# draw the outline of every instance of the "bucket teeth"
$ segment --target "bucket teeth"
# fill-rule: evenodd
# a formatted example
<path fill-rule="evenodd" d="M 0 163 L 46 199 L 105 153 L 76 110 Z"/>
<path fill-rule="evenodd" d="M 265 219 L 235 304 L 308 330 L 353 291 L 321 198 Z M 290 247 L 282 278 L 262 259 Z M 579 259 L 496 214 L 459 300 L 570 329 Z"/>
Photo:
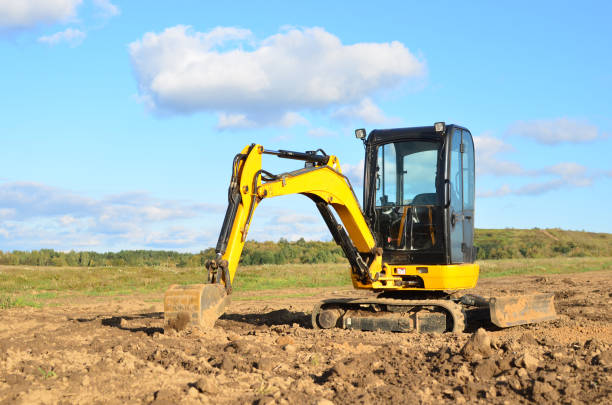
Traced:
<path fill-rule="evenodd" d="M 212 328 L 215 322 L 222 314 L 231 301 L 230 296 L 226 294 L 223 284 L 195 284 L 193 285 L 171 285 L 165 293 L 164 300 L 164 329 L 170 329 L 181 330 L 188 326 L 194 326 L 204 328 Z"/>

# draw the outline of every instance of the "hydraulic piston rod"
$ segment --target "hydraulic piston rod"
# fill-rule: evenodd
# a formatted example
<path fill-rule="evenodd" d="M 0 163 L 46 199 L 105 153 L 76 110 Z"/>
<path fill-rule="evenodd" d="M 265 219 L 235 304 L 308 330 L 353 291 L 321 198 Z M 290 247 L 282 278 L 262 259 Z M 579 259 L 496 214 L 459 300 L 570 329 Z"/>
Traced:
<path fill-rule="evenodd" d="M 300 152 L 284 150 L 277 150 L 279 151 L 263 149 L 263 153 L 266 154 L 275 155 L 281 158 L 306 161 L 307 162 L 317 163 L 321 165 L 327 164 L 329 160 L 329 156 L 322 151 L 323 150 L 314 151 Z M 322 152 L 322 154 L 317 154 L 318 151 Z"/>

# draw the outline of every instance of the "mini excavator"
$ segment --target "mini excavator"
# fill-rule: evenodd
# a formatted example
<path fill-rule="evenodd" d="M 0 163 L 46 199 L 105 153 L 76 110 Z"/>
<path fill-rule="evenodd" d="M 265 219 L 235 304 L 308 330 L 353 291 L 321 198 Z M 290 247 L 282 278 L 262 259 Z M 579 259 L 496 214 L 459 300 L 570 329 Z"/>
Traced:
<path fill-rule="evenodd" d="M 474 244 L 475 188 L 475 161 L 472 134 L 464 127 L 437 122 L 432 126 L 374 130 L 367 135 L 365 129 L 356 129 L 355 134 L 365 145 L 363 204 L 361 209 L 348 178 L 343 174 L 338 158 L 321 150 L 303 152 L 269 150 L 258 144 L 248 145 L 234 158 L 228 196 L 229 203 L 216 247 L 216 257 L 206 263 L 208 282 L 194 285 L 171 285 L 164 296 L 164 321 L 167 328 L 189 325 L 211 328 L 230 302 L 232 284 L 255 209 L 264 199 L 300 193 L 314 202 L 335 241 L 342 249 L 350 265 L 353 288 L 370 290 L 373 294 L 352 298 L 327 299 L 317 303 L 312 312 L 312 326 L 317 329 L 338 327 L 347 329 L 434 332 L 462 332 L 466 325 L 466 314 L 476 309 L 499 328 L 556 319 L 552 293 L 486 298 L 457 292 L 475 287 L 479 274 L 479 265 L 475 263 L 477 250 Z M 287 173 L 273 174 L 261 168 L 263 154 L 306 162 L 304 167 Z"/>

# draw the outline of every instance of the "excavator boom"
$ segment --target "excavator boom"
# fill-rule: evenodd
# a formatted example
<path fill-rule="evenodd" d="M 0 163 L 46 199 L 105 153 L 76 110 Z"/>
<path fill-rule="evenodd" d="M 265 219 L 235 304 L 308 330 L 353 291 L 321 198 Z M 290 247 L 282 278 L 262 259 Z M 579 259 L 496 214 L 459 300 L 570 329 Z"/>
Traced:
<path fill-rule="evenodd" d="M 232 175 L 228 192 L 228 206 L 216 248 L 216 257 L 206 263 L 209 284 L 185 286 L 174 285 L 169 288 L 164 299 L 166 325 L 176 326 L 187 322 L 196 325 L 211 325 L 223 312 L 224 306 L 228 304 L 234 278 L 255 209 L 263 199 L 292 194 L 303 194 L 314 202 L 336 241 L 342 248 L 351 266 L 355 288 L 361 288 L 376 280 L 382 265 L 381 252 L 376 247 L 373 235 L 362 213 L 349 181 L 342 173 L 337 157 L 315 152 L 304 153 L 289 151 L 276 151 L 266 150 L 260 145 L 253 144 L 244 148 L 234 159 L 232 166 Z M 262 154 L 270 154 L 285 158 L 306 161 L 306 168 L 278 175 L 274 175 L 262 169 Z M 334 209 L 343 224 L 338 224 L 329 207 Z"/>

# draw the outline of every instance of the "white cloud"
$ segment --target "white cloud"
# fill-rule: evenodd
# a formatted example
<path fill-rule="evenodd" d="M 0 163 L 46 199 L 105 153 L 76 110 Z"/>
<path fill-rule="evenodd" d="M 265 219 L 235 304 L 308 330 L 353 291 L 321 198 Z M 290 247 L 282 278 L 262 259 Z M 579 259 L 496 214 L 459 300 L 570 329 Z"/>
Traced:
<path fill-rule="evenodd" d="M 395 87 L 407 79 L 418 77 L 424 73 L 426 67 L 401 42 L 344 44 L 337 37 L 321 28 L 289 29 L 258 42 L 254 41 L 250 31 L 231 27 L 219 27 L 207 32 L 195 32 L 189 26 L 178 25 L 158 33 L 147 32 L 141 39 L 130 44 L 131 59 L 138 83 L 141 98 L 159 114 L 181 114 L 202 111 L 220 113 L 219 127 L 230 127 L 228 117 L 243 117 L 235 121 L 239 127 L 247 122 L 259 125 L 281 125 L 286 114 L 306 110 L 325 110 L 350 105 L 362 106 L 362 114 L 369 119 L 380 119 L 382 114 L 367 97 L 378 91 Z"/>
<path fill-rule="evenodd" d="M 562 162 L 539 169 L 527 169 L 515 162 L 510 161 L 503 158 L 504 153 L 513 152 L 514 148 L 509 144 L 488 134 L 483 135 L 474 137 L 476 156 L 476 172 L 480 175 L 506 176 L 523 179 L 528 179 L 525 184 L 512 187 L 507 183 L 494 190 L 480 191 L 476 194 L 480 197 L 500 197 L 510 195 L 537 195 L 558 189 L 576 187 L 590 187 L 596 179 L 606 175 L 599 172 L 590 170 L 586 167 L 573 162 Z"/>
<path fill-rule="evenodd" d="M 217 129 L 223 130 L 230 129 L 245 129 L 258 127 L 260 124 L 248 118 L 246 114 L 239 113 L 233 114 L 220 113 L 218 116 Z M 292 127 L 298 125 L 308 125 L 309 121 L 298 113 L 292 112 L 288 112 L 275 121 L 268 121 L 267 124 L 285 128 Z"/>
<path fill-rule="evenodd" d="M 505 184 L 496 190 L 481 192 L 477 193 L 477 197 L 481 198 L 494 197 L 501 197 L 510 195 L 525 196 L 531 196 L 543 194 L 547 192 L 562 188 L 564 185 L 562 178 L 553 180 L 540 182 L 534 182 L 515 188 L 511 188 L 509 185 Z"/>
<path fill-rule="evenodd" d="M 491 191 L 479 192 L 477 197 L 500 197 L 508 195 L 539 195 L 551 191 L 564 188 L 579 187 L 587 187 L 592 185 L 594 180 L 599 174 L 589 173 L 589 170 L 584 166 L 571 162 L 564 162 L 544 168 L 540 170 L 528 172 L 527 176 L 532 177 L 552 177 L 552 179 L 540 181 L 534 181 L 518 187 L 513 188 L 506 184 L 495 190 Z"/>
<path fill-rule="evenodd" d="M 77 29 L 67 28 L 66 30 L 47 36 L 42 36 L 38 38 L 38 42 L 44 43 L 50 45 L 56 45 L 60 43 L 65 42 L 72 46 L 76 46 L 82 43 L 86 36 L 84 32 Z"/>
<path fill-rule="evenodd" d="M 348 177 L 353 187 L 363 187 L 364 162 L 363 158 L 358 164 L 341 163 L 342 172 L 347 177 Z"/>
<path fill-rule="evenodd" d="M 512 152 L 514 148 L 500 139 L 494 137 L 487 134 L 482 135 L 473 137 L 476 157 L 476 173 L 479 175 L 495 175 L 499 176 L 512 175 L 514 176 L 527 174 L 527 171 L 517 163 L 505 160 L 499 156 L 505 152 Z"/>
<path fill-rule="evenodd" d="M 256 126 L 256 123 L 248 119 L 245 114 L 230 114 L 220 113 L 218 119 L 217 128 L 222 130 L 227 129 L 252 128 Z"/>
<path fill-rule="evenodd" d="M 340 107 L 336 111 L 332 113 L 332 117 L 348 121 L 353 122 L 355 118 L 359 119 L 366 123 L 375 124 L 390 124 L 399 121 L 399 119 L 387 117 L 379 107 L 375 104 L 374 104 L 370 98 L 365 98 L 357 104 Z"/>
<path fill-rule="evenodd" d="M 8 219 L 14 217 L 16 213 L 15 209 L 9 208 L 0 208 L 0 219 Z"/>
<path fill-rule="evenodd" d="M 65 226 L 70 225 L 78 221 L 77 219 L 70 215 L 65 215 L 59 218 L 59 220 L 60 223 Z"/>
<path fill-rule="evenodd" d="M 272 143 L 284 143 L 294 138 L 293 137 L 293 136 L 289 134 L 280 134 L 276 136 L 275 136 L 272 138 L 271 139 Z"/>
<path fill-rule="evenodd" d="M 186 232 L 177 232 L 176 227 L 182 221 L 193 221 L 211 214 L 221 217 L 224 207 L 211 204 L 186 202 L 153 198 L 148 193 L 136 192 L 108 196 L 97 199 L 81 196 L 66 190 L 30 182 L 6 182 L 0 184 L 0 216 L 1 220 L 0 249 L 11 247 L 17 249 L 50 247 L 68 249 L 79 246 L 87 241 L 86 245 L 98 241 L 97 249 L 107 249 L 111 246 L 126 248 L 160 247 L 163 241 L 168 242 L 167 246 L 180 246 L 185 240 L 202 241 L 200 246 L 190 245 L 182 247 L 202 248 L 210 246 L 212 234 L 198 229 L 187 236 Z M 175 240 L 174 245 L 168 240 Z"/>
<path fill-rule="evenodd" d="M 161 231 L 155 231 L 143 235 L 144 239 L 144 243 L 147 247 L 164 249 L 173 248 L 181 248 L 187 246 L 200 246 L 203 251 L 207 246 L 212 235 L 209 233 L 196 231 L 182 227 L 172 227 Z"/>
<path fill-rule="evenodd" d="M 110 0 L 93 0 L 94 5 L 98 8 L 102 16 L 106 17 L 110 17 L 115 16 L 120 14 L 120 11 L 118 7 L 110 2 Z"/>
<path fill-rule="evenodd" d="M 473 136 L 476 152 L 485 155 L 493 155 L 502 152 L 506 152 L 514 150 L 514 149 L 511 145 L 506 143 L 502 140 L 494 137 L 487 133 L 480 136 Z"/>
<path fill-rule="evenodd" d="M 276 216 L 271 220 L 278 224 L 289 224 L 304 223 L 309 224 L 317 221 L 321 218 L 314 217 L 313 215 L 309 215 L 301 214 L 293 212 L 288 212 L 281 215 Z"/>
<path fill-rule="evenodd" d="M 548 167 L 543 170 L 543 173 L 547 173 L 558 176 L 566 182 L 575 186 L 587 186 L 592 184 L 592 177 L 587 174 L 587 168 L 573 162 L 564 162 Z"/>
<path fill-rule="evenodd" d="M 10 29 L 17 28 L 28 28 L 43 23 L 51 23 L 64 22 L 75 16 L 77 7 L 82 3 L 82 0 L 0 0 L 0 28 L 6 28 Z"/>
<path fill-rule="evenodd" d="M 0 184 L 0 206 L 14 210 L 14 216 L 19 219 L 36 217 L 55 216 L 70 214 L 74 216 L 80 216 L 91 214 L 95 209 L 96 204 L 94 200 L 82 197 L 69 192 L 37 183 L 29 182 L 6 182 Z"/>
<path fill-rule="evenodd" d="M 505 184 L 504 184 L 496 190 L 489 190 L 480 192 L 480 191 L 476 193 L 477 197 L 479 198 L 498 197 L 502 197 L 508 195 L 512 193 L 512 191 L 509 185 Z"/>
<path fill-rule="evenodd" d="M 303 238 L 310 240 L 329 240 L 331 236 L 327 227 L 322 219 L 319 215 L 312 215 L 304 214 L 288 209 L 274 210 L 272 215 L 270 210 L 263 209 L 257 213 L 258 219 L 257 224 L 251 227 L 248 238 L 261 241 L 276 240 L 282 237 L 290 241 L 294 241 Z"/>
<path fill-rule="evenodd" d="M 298 125 L 308 125 L 309 121 L 301 115 L 295 112 L 286 112 L 283 116 L 278 122 L 278 126 L 287 128 L 292 127 Z"/>
<path fill-rule="evenodd" d="M 538 142 L 551 145 L 565 142 L 572 143 L 583 143 L 590 142 L 606 136 L 600 132 L 597 127 L 584 121 L 567 118 L 556 118 L 558 119 L 523 121 L 519 121 L 510 126 L 508 133 L 534 139 Z"/>

